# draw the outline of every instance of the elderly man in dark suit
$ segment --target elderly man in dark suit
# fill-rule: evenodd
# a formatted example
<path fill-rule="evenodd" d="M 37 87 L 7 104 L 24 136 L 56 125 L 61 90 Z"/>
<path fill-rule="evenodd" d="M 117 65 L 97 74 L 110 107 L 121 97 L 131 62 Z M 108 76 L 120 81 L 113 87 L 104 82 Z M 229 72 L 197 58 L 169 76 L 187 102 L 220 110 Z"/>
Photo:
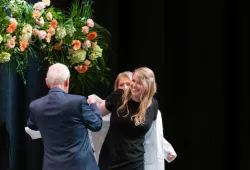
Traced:
<path fill-rule="evenodd" d="M 46 83 L 50 90 L 47 95 L 32 102 L 29 107 L 30 111 L 30 116 L 27 122 L 28 127 L 33 130 L 39 130 L 43 139 L 44 147 L 43 170 L 100 170 L 96 162 L 90 142 L 87 129 L 94 131 L 99 131 L 102 126 L 102 119 L 99 111 L 95 103 L 96 101 L 89 100 L 88 103 L 85 97 L 77 95 L 72 95 L 68 94 L 70 73 L 68 69 L 64 64 L 57 63 L 49 67 L 46 79 Z"/>

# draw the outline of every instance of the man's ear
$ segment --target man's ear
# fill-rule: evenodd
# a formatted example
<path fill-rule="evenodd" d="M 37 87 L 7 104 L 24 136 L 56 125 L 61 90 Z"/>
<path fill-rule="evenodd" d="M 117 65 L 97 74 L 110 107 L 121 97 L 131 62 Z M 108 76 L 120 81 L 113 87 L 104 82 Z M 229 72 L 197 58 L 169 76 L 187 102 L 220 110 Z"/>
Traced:
<path fill-rule="evenodd" d="M 47 78 L 46 77 L 45 81 L 48 88 L 51 88 L 48 82 Z"/>
<path fill-rule="evenodd" d="M 67 78 L 67 80 L 65 82 L 65 87 L 69 87 L 69 78 Z"/>

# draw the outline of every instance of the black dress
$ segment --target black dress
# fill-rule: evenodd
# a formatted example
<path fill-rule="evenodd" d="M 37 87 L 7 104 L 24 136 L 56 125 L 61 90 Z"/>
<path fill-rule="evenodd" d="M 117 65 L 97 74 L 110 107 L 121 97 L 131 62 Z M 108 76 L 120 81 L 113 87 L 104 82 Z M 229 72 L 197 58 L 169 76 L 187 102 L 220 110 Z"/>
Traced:
<path fill-rule="evenodd" d="M 122 103 L 122 98 L 123 90 L 117 90 L 109 95 L 106 99 L 106 107 L 111 113 L 110 123 L 110 127 L 101 150 L 99 161 L 100 170 L 144 170 L 144 148 L 143 144 L 145 135 L 150 128 L 153 122 L 156 118 L 158 109 L 158 105 L 157 100 L 153 98 L 151 106 L 147 109 L 146 114 L 146 118 L 145 122 L 141 125 L 135 126 L 133 120 L 132 122 L 131 117 L 138 109 L 140 103 L 131 100 L 128 102 L 129 114 L 127 111 L 117 114 L 117 109 Z"/>

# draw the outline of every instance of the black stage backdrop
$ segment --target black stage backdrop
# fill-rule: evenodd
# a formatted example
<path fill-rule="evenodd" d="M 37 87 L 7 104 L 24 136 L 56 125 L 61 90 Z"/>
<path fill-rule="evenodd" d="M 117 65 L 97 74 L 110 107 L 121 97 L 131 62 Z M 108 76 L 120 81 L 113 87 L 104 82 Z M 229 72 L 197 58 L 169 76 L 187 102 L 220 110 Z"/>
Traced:
<path fill-rule="evenodd" d="M 112 35 L 111 47 L 109 51 L 108 64 L 112 71 L 110 81 L 111 83 L 119 72 L 133 69 L 140 66 L 149 66 L 155 73 L 158 85 L 158 92 L 156 96 L 163 115 L 164 136 L 172 144 L 178 155 L 175 161 L 170 164 L 166 163 L 166 170 L 222 170 L 232 168 L 239 170 L 246 170 L 250 169 L 248 161 L 250 160 L 249 137 L 249 74 L 248 68 L 249 64 L 248 58 L 249 38 L 249 19 L 247 1 L 224 1 L 220 0 L 214 1 L 170 0 L 140 1 L 130 0 L 124 1 L 110 0 L 106 1 L 96 0 L 93 5 L 95 12 L 95 18 L 98 22 L 109 30 Z M 11 145 L 10 162 L 13 170 L 41 170 L 43 148 L 41 140 L 32 141 L 24 132 L 23 128 L 28 116 L 28 104 L 33 100 L 47 93 L 48 89 L 44 85 L 44 75 L 45 69 L 38 73 L 34 62 L 28 73 L 29 80 L 37 80 L 37 82 L 29 81 L 28 86 L 24 87 L 16 74 L 7 74 L 6 70 L 1 72 L 0 95 L 0 123 L 6 122 L 6 126 L 10 135 Z M 100 84 L 92 91 L 103 98 L 110 93 L 113 87 L 105 87 Z M 67 7 L 67 2 L 51 0 L 59 7 Z"/>

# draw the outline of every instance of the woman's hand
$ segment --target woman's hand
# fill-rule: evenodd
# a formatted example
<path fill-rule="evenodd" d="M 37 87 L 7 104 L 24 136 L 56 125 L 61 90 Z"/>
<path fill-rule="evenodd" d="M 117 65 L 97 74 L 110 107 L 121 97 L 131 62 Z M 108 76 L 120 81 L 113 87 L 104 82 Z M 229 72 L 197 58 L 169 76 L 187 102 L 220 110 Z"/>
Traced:
<path fill-rule="evenodd" d="M 167 157 L 167 159 L 171 161 L 175 159 L 176 157 L 176 155 L 172 155 L 170 152 Z"/>

